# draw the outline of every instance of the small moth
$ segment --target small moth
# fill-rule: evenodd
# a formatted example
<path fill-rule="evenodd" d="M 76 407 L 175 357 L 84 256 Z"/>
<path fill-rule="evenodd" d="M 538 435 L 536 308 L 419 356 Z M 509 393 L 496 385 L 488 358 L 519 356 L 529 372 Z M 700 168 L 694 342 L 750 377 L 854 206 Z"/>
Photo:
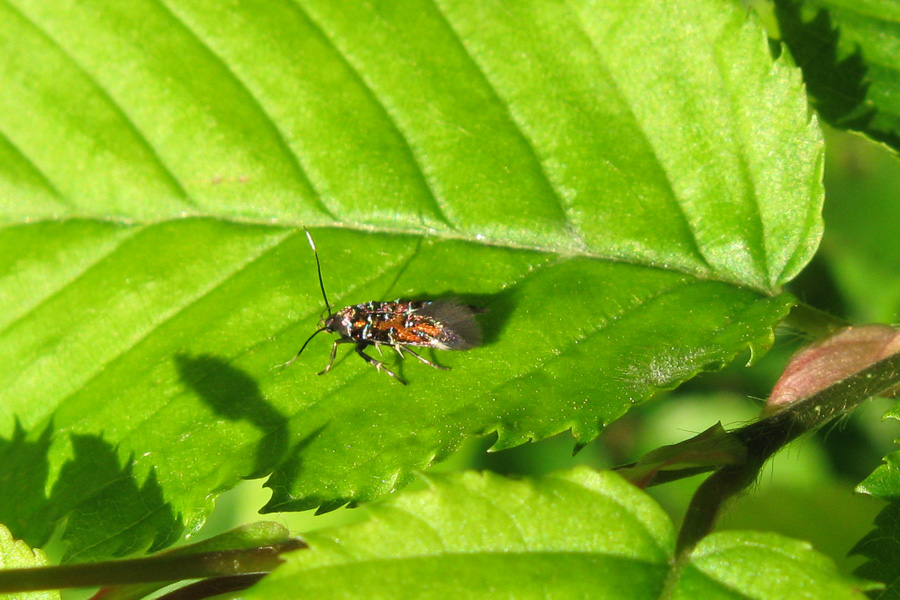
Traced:
<path fill-rule="evenodd" d="M 321 332 L 337 333 L 340 337 L 333 342 L 328 365 L 317 374 L 322 375 L 331 369 L 335 359 L 338 344 L 354 343 L 356 353 L 371 365 L 405 385 L 405 381 L 391 371 L 380 361 L 364 353 L 366 346 L 374 346 L 381 354 L 381 346 L 392 347 L 402 359 L 406 351 L 432 368 L 446 370 L 450 368 L 433 363 L 414 351 L 411 347 L 426 347 L 443 350 L 466 350 L 481 344 L 481 328 L 475 317 L 482 309 L 453 300 L 438 300 L 432 301 L 414 300 L 374 301 L 345 307 L 333 313 L 325 291 L 317 249 L 310 233 L 305 231 L 316 260 L 318 277 L 327 315 L 320 323 L 320 327 L 308 338 L 296 355 L 281 366 L 286 368 L 299 358 L 311 340 Z"/>

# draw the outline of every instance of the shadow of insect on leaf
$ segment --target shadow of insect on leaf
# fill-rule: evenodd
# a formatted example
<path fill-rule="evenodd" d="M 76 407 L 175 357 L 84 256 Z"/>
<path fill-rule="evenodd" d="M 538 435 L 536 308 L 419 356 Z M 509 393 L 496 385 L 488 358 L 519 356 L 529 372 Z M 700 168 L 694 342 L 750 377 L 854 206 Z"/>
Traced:
<path fill-rule="evenodd" d="M 174 357 L 181 380 L 189 387 L 218 415 L 232 421 L 248 421 L 258 428 L 262 434 L 257 450 L 254 470 L 245 477 L 254 478 L 264 476 L 283 460 L 288 450 L 288 419 L 262 398 L 257 382 L 252 377 L 217 357 L 209 355 L 189 356 L 181 353 Z"/>

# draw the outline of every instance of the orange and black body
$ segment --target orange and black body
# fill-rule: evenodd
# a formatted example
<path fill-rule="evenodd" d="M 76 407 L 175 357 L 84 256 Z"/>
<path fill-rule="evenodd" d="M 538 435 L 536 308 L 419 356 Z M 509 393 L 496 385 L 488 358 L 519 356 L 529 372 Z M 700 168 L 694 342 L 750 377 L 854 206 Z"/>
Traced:
<path fill-rule="evenodd" d="M 349 340 L 369 345 L 416 346 L 447 350 L 465 350 L 480 344 L 480 332 L 474 319 L 477 309 L 454 301 L 418 301 L 398 300 L 393 302 L 370 302 L 346 307 L 327 317 L 324 326 L 326 330 Z"/>
<path fill-rule="evenodd" d="M 405 385 L 405 381 L 386 368 L 383 363 L 366 354 L 363 350 L 368 346 L 374 346 L 380 351 L 382 345 L 393 348 L 400 356 L 406 351 L 433 368 L 448 369 L 431 362 L 412 350 L 413 346 L 445 350 L 466 350 L 481 344 L 481 329 L 475 317 L 482 309 L 451 300 L 424 301 L 420 300 L 399 300 L 391 302 L 369 302 L 346 307 L 332 313 L 325 292 L 316 248 L 311 236 L 307 230 L 307 236 L 316 258 L 320 286 L 328 314 L 318 329 L 305 342 L 296 356 L 282 366 L 287 367 L 298 358 L 312 338 L 321 332 L 337 333 L 340 337 L 333 343 L 329 363 L 319 374 L 323 374 L 331 369 L 336 355 L 337 345 L 345 343 L 354 343 L 356 352 L 367 362 Z"/>

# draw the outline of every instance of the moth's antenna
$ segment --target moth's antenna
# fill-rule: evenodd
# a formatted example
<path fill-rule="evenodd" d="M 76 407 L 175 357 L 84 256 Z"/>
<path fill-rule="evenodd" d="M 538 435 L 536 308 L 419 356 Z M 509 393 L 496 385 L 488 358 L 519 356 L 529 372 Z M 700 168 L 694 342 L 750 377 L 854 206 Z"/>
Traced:
<path fill-rule="evenodd" d="M 324 287 L 319 257 L 318 256 L 317 249 L 312 237 L 308 229 L 304 228 L 307 238 L 312 249 L 316 260 L 318 277 L 321 290 L 328 314 L 332 313 L 330 306 Z"/>

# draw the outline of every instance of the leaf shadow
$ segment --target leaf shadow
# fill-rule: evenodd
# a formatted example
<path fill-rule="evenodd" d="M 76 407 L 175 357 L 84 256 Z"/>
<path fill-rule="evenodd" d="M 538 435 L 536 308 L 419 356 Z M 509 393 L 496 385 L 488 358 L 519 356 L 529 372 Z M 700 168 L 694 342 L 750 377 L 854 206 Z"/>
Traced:
<path fill-rule="evenodd" d="M 218 415 L 232 421 L 248 421 L 260 430 L 263 436 L 257 448 L 254 468 L 246 477 L 250 479 L 264 476 L 283 460 L 288 451 L 288 419 L 264 399 L 254 378 L 229 364 L 223 359 L 210 355 L 190 356 L 186 354 L 177 354 L 174 359 L 181 380 L 189 387 Z"/>
<path fill-rule="evenodd" d="M 55 426 L 52 417 L 38 435 L 32 437 L 17 419 L 11 438 L 0 440 L 0 520 L 15 536 L 34 548 L 46 545 L 59 523 L 66 520 L 61 540 L 68 545 L 62 562 L 79 562 L 125 555 L 143 550 L 153 551 L 175 542 L 184 530 L 183 520 L 165 499 L 153 470 L 141 484 L 135 475 L 133 456 L 122 462 L 117 449 L 98 434 L 71 434 L 68 439 L 72 449 L 72 457 L 63 464 L 48 495 L 47 490 L 51 447 L 62 440 L 54 438 Z"/>
<path fill-rule="evenodd" d="M 49 517 L 49 498 L 46 492 L 46 483 L 49 472 L 49 454 L 54 427 L 52 418 L 35 440 L 28 439 L 28 433 L 16 417 L 13 434 L 8 440 L 0 438 L 0 523 L 6 526 L 17 539 L 22 539 L 31 547 L 42 547 L 51 536 L 55 525 Z"/>
<path fill-rule="evenodd" d="M 182 515 L 176 515 L 165 498 L 154 468 L 143 482 L 139 483 L 134 471 L 134 460 L 132 455 L 121 466 L 119 454 L 114 446 L 98 435 L 72 434 L 71 439 L 73 458 L 64 464 L 51 492 L 50 509 L 53 521 L 67 518 L 62 539 L 70 544 L 63 562 L 80 562 L 130 554 L 143 550 L 150 552 L 163 548 L 177 541 L 184 530 Z M 122 515 L 131 515 L 127 522 L 122 522 Z"/>
<path fill-rule="evenodd" d="M 273 472 L 264 485 L 272 490 L 272 497 L 259 512 L 263 514 L 275 512 L 296 511 L 307 510 L 318 507 L 317 514 L 338 508 L 346 504 L 348 500 L 338 500 L 320 498 L 292 494 L 292 484 L 297 480 L 302 467 L 304 450 L 312 444 L 328 427 L 328 423 L 324 423 L 294 445 L 285 461 Z"/>
<path fill-rule="evenodd" d="M 142 551 L 152 552 L 170 545 L 179 539 L 185 528 L 183 519 L 166 500 L 154 468 L 141 482 L 135 471 L 134 455 L 123 459 L 118 449 L 100 434 L 71 433 L 68 437 L 72 455 L 62 466 L 47 494 L 51 448 L 67 440 L 60 434 L 52 418 L 39 432 L 26 430 L 18 420 L 8 439 L 0 438 L 0 522 L 7 526 L 17 539 L 22 539 L 32 547 L 42 547 L 50 540 L 59 522 L 66 521 L 61 540 L 69 546 L 62 562 L 83 562 L 127 555 Z M 255 380 L 217 357 L 178 355 L 175 360 L 181 377 L 217 414 L 231 420 L 248 420 L 265 434 L 257 449 L 254 469 L 247 477 L 259 477 L 269 472 L 288 455 L 288 420 L 262 398 Z"/>
<path fill-rule="evenodd" d="M 830 14 L 827 10 L 821 10 L 810 20 L 804 20 L 800 4 L 791 0 L 777 0 L 775 9 L 783 42 L 788 46 L 797 65 L 801 68 L 806 85 L 815 107 L 825 120 L 838 127 L 859 130 L 867 129 L 877 111 L 867 100 L 870 82 L 867 78 L 867 67 L 861 50 L 858 46 L 853 53 L 841 57 L 840 30 L 832 25 Z"/>

